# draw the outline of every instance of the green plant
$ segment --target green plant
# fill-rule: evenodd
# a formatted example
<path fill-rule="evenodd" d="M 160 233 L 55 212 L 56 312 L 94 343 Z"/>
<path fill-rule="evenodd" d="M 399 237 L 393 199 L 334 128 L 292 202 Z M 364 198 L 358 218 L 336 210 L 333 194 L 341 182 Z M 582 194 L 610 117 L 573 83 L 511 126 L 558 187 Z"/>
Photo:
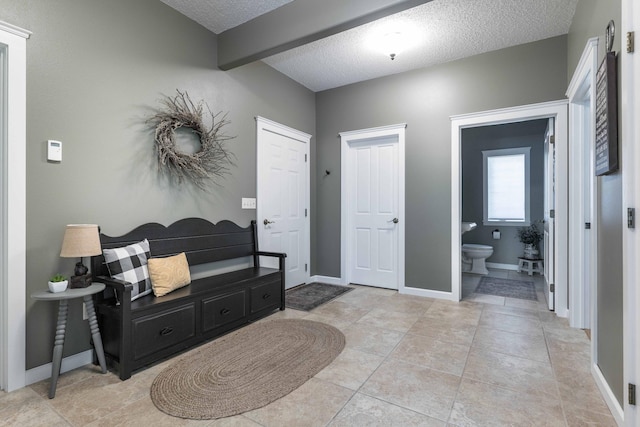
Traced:
<path fill-rule="evenodd" d="M 68 279 L 64 276 L 58 273 L 50 278 L 50 282 L 61 282 L 66 280 Z"/>
<path fill-rule="evenodd" d="M 534 222 L 528 227 L 520 227 L 517 232 L 518 237 L 520 241 L 525 244 L 536 244 L 543 239 L 543 234 L 538 228 L 537 224 L 543 222 L 539 220 Z"/>

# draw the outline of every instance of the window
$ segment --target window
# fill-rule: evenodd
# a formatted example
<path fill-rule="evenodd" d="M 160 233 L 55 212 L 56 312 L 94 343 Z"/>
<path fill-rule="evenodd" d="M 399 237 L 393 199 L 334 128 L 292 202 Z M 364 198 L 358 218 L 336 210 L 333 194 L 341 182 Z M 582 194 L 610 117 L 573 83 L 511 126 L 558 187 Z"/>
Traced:
<path fill-rule="evenodd" d="M 484 225 L 502 225 L 525 226 L 530 224 L 530 147 L 515 148 L 483 151 L 484 199 Z"/>

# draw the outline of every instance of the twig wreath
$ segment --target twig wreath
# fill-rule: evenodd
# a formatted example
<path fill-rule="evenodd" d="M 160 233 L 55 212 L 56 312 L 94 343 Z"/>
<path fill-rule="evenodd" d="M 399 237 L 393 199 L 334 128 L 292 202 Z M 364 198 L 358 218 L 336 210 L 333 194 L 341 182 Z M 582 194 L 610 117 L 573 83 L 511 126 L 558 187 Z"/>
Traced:
<path fill-rule="evenodd" d="M 207 181 L 215 181 L 229 173 L 228 167 L 234 165 L 233 160 L 234 155 L 225 147 L 225 142 L 234 138 L 223 133 L 222 128 L 229 123 L 225 115 L 219 117 L 221 113 L 213 114 L 207 104 L 203 100 L 194 105 L 187 92 L 177 91 L 177 95 L 173 97 L 166 96 L 160 101 L 164 108 L 160 110 L 148 120 L 155 125 L 155 141 L 157 152 L 159 169 L 181 183 L 186 179 L 190 180 L 200 189 L 205 190 Z M 180 128 L 188 128 L 200 138 L 200 149 L 192 154 L 182 152 L 176 148 L 175 131 Z M 205 106 L 212 120 L 208 127 L 204 122 L 204 110 Z"/>

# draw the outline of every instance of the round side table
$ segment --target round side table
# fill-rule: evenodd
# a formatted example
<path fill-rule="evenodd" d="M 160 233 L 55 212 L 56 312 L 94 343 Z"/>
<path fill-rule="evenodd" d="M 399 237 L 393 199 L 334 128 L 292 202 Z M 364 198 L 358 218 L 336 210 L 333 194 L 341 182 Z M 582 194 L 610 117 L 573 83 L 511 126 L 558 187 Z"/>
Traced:
<path fill-rule="evenodd" d="M 80 288 L 68 289 L 62 292 L 54 293 L 48 291 L 41 291 L 32 293 L 30 297 L 36 300 L 51 301 L 59 301 L 59 308 L 53 352 L 51 384 L 48 395 L 50 399 L 54 398 L 58 379 L 60 371 L 67 321 L 68 305 L 69 300 L 77 298 L 83 298 L 86 308 L 95 351 L 103 373 L 107 372 L 105 359 L 100 332 L 98 325 L 93 302 L 93 295 L 104 290 L 105 285 L 101 283 L 95 283 L 85 288 Z"/>

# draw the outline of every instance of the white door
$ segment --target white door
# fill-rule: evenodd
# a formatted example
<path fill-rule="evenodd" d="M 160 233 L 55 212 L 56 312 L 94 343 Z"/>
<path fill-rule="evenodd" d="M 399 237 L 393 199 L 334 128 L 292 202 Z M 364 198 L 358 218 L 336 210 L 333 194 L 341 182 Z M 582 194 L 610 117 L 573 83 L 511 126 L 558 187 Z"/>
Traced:
<path fill-rule="evenodd" d="M 399 150 L 398 137 L 393 135 L 379 139 L 354 141 L 349 144 L 348 168 L 350 175 L 348 192 L 349 196 L 348 218 L 349 228 L 347 237 L 349 241 L 349 281 L 354 283 L 398 290 L 399 204 L 399 183 L 398 172 Z"/>
<path fill-rule="evenodd" d="M 309 189 L 309 166 L 308 160 L 310 135 L 295 130 L 259 117 L 257 121 L 257 220 L 259 247 L 261 251 L 283 252 L 287 254 L 285 263 L 286 271 L 285 285 L 287 289 L 307 282 L 309 278 Z M 261 257 L 261 266 L 277 267 L 277 260 L 271 257 Z"/>
<path fill-rule="evenodd" d="M 554 119 L 550 117 L 548 125 L 544 145 L 545 163 L 544 219 L 544 265 L 545 291 L 548 303 L 549 310 L 555 310 L 555 269 L 554 260 L 555 254 L 554 250 L 555 246 L 555 160 Z"/>

